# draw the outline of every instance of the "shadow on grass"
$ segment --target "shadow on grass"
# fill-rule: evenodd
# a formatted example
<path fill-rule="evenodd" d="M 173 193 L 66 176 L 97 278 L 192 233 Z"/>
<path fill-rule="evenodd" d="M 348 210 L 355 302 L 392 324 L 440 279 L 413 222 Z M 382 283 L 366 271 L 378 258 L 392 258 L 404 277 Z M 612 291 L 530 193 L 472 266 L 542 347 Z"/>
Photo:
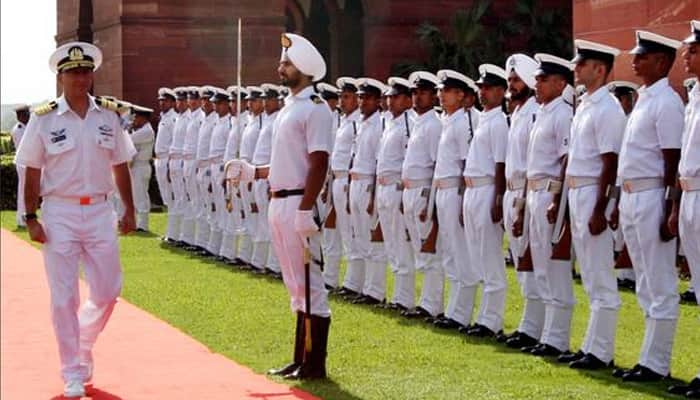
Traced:
<path fill-rule="evenodd" d="M 361 400 L 363 399 L 345 390 L 336 382 L 331 378 L 326 379 L 305 381 L 300 382 L 295 387 L 314 394 L 314 395 L 323 399 L 344 400 Z"/>

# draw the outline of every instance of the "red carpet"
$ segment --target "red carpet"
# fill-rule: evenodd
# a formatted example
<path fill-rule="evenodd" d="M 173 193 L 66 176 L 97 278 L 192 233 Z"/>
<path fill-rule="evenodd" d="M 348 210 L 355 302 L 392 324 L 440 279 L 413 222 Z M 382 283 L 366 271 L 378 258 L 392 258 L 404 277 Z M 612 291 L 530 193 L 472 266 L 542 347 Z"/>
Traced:
<path fill-rule="evenodd" d="M 308 393 L 273 382 L 222 356 L 211 352 L 203 345 L 164 322 L 120 299 L 111 319 L 98 341 L 94 350 L 95 361 L 94 386 L 87 389 L 88 399 L 100 400 L 223 399 L 267 399 L 272 400 L 317 399 Z M 58 353 L 49 315 L 49 294 L 40 251 L 2 228 L 1 239 L 1 383 L 0 397 L 4 400 L 27 399 L 62 399 L 62 381 L 60 377 Z M 85 296 L 87 288 L 81 281 L 81 296 Z"/>

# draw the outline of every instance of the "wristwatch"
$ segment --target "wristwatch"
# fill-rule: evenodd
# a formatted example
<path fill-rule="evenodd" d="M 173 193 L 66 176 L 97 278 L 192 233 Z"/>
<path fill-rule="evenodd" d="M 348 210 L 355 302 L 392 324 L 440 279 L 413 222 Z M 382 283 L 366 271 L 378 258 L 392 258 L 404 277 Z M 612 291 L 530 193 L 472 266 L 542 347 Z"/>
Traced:
<path fill-rule="evenodd" d="M 25 213 L 23 216 L 24 221 L 27 222 L 30 220 L 37 220 L 38 218 L 37 214 L 35 213 Z"/>

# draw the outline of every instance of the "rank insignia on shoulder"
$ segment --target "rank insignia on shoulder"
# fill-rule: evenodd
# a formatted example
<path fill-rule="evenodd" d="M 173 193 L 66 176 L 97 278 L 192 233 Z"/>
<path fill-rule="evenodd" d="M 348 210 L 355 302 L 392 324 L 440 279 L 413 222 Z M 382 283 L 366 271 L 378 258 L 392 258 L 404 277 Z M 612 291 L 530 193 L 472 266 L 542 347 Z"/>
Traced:
<path fill-rule="evenodd" d="M 103 108 L 113 111 L 118 111 L 120 105 L 116 102 L 105 98 L 101 96 L 97 96 L 99 97 L 95 97 L 95 100 L 96 104 Z"/>
<path fill-rule="evenodd" d="M 38 106 L 33 109 L 32 110 L 33 113 L 37 115 L 44 115 L 56 109 L 57 107 L 57 102 L 55 101 L 52 101 L 45 103 Z"/>
<path fill-rule="evenodd" d="M 314 94 L 310 96 L 310 100 L 311 99 L 313 103 L 318 104 L 322 104 L 323 102 L 323 101 L 318 95 Z"/>

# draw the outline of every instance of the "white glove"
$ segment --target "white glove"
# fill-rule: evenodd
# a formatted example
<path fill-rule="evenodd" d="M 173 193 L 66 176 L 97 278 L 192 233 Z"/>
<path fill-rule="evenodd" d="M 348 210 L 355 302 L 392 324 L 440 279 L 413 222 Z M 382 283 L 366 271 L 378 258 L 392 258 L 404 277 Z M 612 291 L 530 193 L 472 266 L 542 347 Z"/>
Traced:
<path fill-rule="evenodd" d="M 240 163 L 240 182 L 252 182 L 255 178 L 255 173 L 256 169 L 254 165 L 251 164 L 244 160 L 238 160 Z"/>
<path fill-rule="evenodd" d="M 241 170 L 240 165 L 237 160 L 232 160 L 227 162 L 224 169 L 225 173 L 222 179 L 225 180 L 231 180 L 235 182 L 240 181 L 240 176 Z"/>
<path fill-rule="evenodd" d="M 313 210 L 296 210 L 294 222 L 294 227 L 296 231 L 304 240 L 309 237 L 318 232 L 319 228 L 313 218 Z"/>

